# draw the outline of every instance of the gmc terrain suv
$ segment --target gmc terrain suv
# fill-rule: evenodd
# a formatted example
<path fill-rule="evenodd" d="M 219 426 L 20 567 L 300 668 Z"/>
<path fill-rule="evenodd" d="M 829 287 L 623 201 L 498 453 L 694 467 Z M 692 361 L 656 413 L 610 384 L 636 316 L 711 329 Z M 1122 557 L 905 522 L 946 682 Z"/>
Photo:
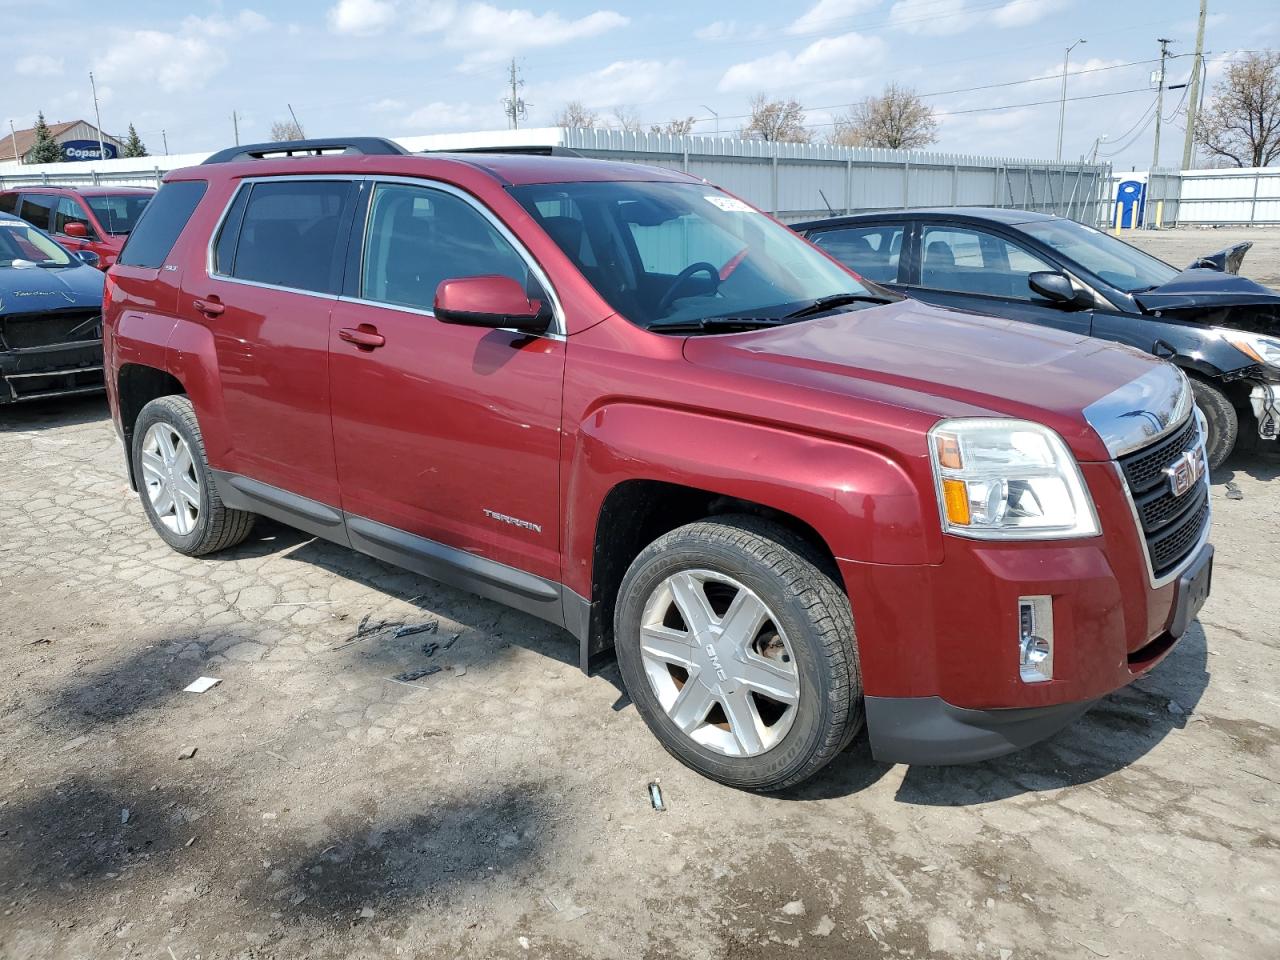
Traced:
<path fill-rule="evenodd" d="M 561 156 L 409 154 L 387 140 L 237 146 L 168 176 L 109 275 L 105 338 L 110 401 L 133 481 L 155 531 L 178 551 L 197 556 L 239 544 L 260 514 L 561 624 L 579 640 L 583 667 L 612 646 L 635 707 L 666 748 L 689 767 L 732 786 L 769 791 L 800 782 L 823 767 L 866 725 L 875 756 L 890 761 L 949 763 L 993 757 L 1044 738 L 1163 659 L 1187 628 L 1209 591 L 1212 555 L 1203 433 L 1185 376 L 1174 366 L 1121 345 L 909 301 L 862 280 L 779 223 L 716 187 L 674 171 Z"/>

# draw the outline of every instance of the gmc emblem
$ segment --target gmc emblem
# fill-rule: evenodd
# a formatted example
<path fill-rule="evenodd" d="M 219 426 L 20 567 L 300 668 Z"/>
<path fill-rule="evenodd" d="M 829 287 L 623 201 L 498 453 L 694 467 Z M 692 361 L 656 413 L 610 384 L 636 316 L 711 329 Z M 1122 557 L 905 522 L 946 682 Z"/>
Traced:
<path fill-rule="evenodd" d="M 1206 468 L 1205 461 L 1198 448 L 1183 453 L 1180 457 L 1162 471 L 1168 476 L 1172 492 L 1175 497 L 1180 497 L 1191 489 L 1204 475 Z"/>

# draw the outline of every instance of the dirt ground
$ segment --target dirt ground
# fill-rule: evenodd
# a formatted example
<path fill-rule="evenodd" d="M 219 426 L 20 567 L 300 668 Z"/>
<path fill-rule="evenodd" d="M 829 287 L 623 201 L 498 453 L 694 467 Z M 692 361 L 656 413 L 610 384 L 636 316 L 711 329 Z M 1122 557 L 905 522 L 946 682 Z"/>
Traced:
<path fill-rule="evenodd" d="M 8 958 L 691 958 L 1036 957 L 1275 958 L 1280 940 L 1280 704 L 1275 555 L 1280 536 L 1280 458 L 1232 460 L 1213 483 L 1217 561 L 1214 592 L 1198 623 L 1160 667 L 1043 745 L 1001 760 L 950 769 L 875 764 L 860 740 L 819 779 L 784 797 L 763 797 L 726 790 L 683 769 L 656 744 L 621 691 L 615 667 L 583 677 L 569 636 L 543 623 L 266 522 L 246 545 L 214 558 L 191 560 L 170 552 L 152 532 L 124 479 L 122 457 L 101 398 L 4 410 L 0 431 L 0 957 Z M 437 624 L 435 632 L 396 637 L 394 626 L 350 640 L 365 623 Z M 654 812 L 645 789 L 659 778 L 670 810 Z M 201 674 L 223 680 L 204 695 L 181 691 Z M 393 677 L 439 665 L 441 671 L 407 683 Z"/>
<path fill-rule="evenodd" d="M 1122 233 L 1122 238 L 1177 267 L 1186 267 L 1198 257 L 1210 254 L 1243 241 L 1249 241 L 1254 244 L 1246 255 L 1240 272 L 1264 285 L 1280 288 L 1280 227 L 1250 227 L 1188 228 L 1130 231 Z"/>

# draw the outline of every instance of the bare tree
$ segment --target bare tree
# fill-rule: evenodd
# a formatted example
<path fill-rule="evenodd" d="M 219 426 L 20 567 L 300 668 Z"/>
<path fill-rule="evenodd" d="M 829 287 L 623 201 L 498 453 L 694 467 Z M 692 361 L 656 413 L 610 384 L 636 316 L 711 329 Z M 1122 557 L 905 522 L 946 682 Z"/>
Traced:
<path fill-rule="evenodd" d="M 650 132 L 656 134 L 663 134 L 675 136 L 684 136 L 692 133 L 696 118 L 691 116 L 683 118 L 674 119 L 662 124 L 655 124 L 650 127 Z"/>
<path fill-rule="evenodd" d="M 890 83 L 879 96 L 872 96 L 853 106 L 846 115 L 837 118 L 828 142 L 846 146 L 861 146 L 894 149 L 919 149 L 937 141 L 937 122 L 932 109 L 910 88 Z"/>
<path fill-rule="evenodd" d="M 294 120 L 277 120 L 272 123 L 270 130 L 270 140 L 274 142 L 288 141 L 306 139 L 302 129 Z"/>
<path fill-rule="evenodd" d="M 600 121 L 597 113 L 587 108 L 581 101 L 574 100 L 567 103 L 554 118 L 554 124 L 559 127 L 582 128 L 596 127 Z"/>
<path fill-rule="evenodd" d="M 1260 167 L 1269 165 L 1280 157 L 1280 52 L 1262 50 L 1228 65 L 1225 78 L 1216 85 L 1212 98 L 1196 126 L 1196 139 L 1214 156 L 1235 167 Z"/>
<path fill-rule="evenodd" d="M 803 108 L 796 99 L 784 100 L 770 100 L 765 93 L 759 93 L 750 100 L 751 113 L 749 122 L 741 131 L 744 137 L 756 137 L 768 141 L 809 142 L 812 134 L 804 125 L 805 117 Z"/>
<path fill-rule="evenodd" d="M 633 133 L 641 133 L 643 128 L 638 112 L 633 107 L 625 106 L 614 107 L 613 116 L 613 125 L 624 132 Z"/>

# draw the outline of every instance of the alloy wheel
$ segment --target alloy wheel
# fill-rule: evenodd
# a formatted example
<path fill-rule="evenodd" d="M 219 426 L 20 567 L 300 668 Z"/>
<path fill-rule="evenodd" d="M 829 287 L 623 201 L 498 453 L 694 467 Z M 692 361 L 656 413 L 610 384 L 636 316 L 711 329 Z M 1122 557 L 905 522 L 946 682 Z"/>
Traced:
<path fill-rule="evenodd" d="M 181 435 L 169 424 L 159 421 L 149 428 L 143 438 L 141 460 L 144 484 L 149 501 L 157 517 L 166 528 L 182 537 L 192 533 L 198 521 L 201 507 L 201 484 L 190 447 Z"/>

